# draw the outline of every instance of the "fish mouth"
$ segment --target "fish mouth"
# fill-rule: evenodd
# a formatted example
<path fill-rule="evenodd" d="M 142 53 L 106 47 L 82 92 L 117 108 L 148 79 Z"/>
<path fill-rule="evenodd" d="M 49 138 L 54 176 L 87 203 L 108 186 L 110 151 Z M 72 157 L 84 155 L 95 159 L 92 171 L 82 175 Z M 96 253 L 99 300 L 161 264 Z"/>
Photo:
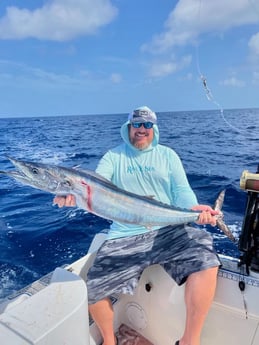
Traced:
<path fill-rule="evenodd" d="M 22 171 L 21 167 L 24 165 L 25 165 L 25 164 L 18 160 L 12 157 L 8 156 L 5 157 L 20 171 Z"/>
<path fill-rule="evenodd" d="M 26 168 L 26 163 L 20 161 L 12 157 L 8 156 L 7 157 L 7 158 L 14 166 L 17 170 L 15 170 L 4 172 L 5 173 L 8 175 L 10 175 L 15 178 L 25 180 L 29 180 L 28 170 Z"/>
<path fill-rule="evenodd" d="M 8 171 L 4 171 L 0 170 L 0 174 L 4 175 L 9 176 L 19 181 L 27 183 L 30 181 L 29 177 L 23 172 L 19 170 L 19 171 L 14 170 Z"/>
<path fill-rule="evenodd" d="M 25 179 L 27 177 L 23 172 L 19 171 L 12 170 L 14 171 L 0 171 L 1 174 L 9 175 L 15 178 L 23 178 Z"/>
<path fill-rule="evenodd" d="M 14 165 L 14 166 L 17 170 L 4 171 L 0 171 L 0 174 L 3 174 L 11 177 L 23 183 L 31 185 L 34 173 L 34 168 L 30 169 L 30 162 L 20 161 L 12 157 L 8 156 L 5 157 Z M 35 176 L 36 174 L 37 166 L 36 168 L 35 166 Z"/>

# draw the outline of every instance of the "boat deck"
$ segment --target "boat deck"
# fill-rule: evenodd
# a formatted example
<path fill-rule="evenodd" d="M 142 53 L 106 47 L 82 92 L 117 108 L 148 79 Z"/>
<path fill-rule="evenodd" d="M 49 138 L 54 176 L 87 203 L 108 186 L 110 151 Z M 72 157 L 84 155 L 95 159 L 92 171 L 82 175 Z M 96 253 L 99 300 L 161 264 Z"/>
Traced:
<path fill-rule="evenodd" d="M 122 324 L 119 328 L 119 329 L 116 335 L 118 339 L 118 345 L 153 345 L 153 344 L 137 332 L 126 325 L 124 324 Z"/>

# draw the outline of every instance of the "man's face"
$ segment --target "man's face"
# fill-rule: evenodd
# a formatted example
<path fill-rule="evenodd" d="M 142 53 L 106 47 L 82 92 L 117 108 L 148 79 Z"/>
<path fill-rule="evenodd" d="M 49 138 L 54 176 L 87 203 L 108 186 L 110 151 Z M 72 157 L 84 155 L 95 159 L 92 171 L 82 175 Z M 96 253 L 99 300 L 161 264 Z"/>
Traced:
<path fill-rule="evenodd" d="M 154 135 L 154 131 L 153 128 L 148 129 L 144 128 L 143 123 L 140 128 L 135 128 L 131 125 L 129 125 L 129 139 L 130 141 L 133 146 L 140 150 L 144 150 L 145 149 L 152 143 Z"/>

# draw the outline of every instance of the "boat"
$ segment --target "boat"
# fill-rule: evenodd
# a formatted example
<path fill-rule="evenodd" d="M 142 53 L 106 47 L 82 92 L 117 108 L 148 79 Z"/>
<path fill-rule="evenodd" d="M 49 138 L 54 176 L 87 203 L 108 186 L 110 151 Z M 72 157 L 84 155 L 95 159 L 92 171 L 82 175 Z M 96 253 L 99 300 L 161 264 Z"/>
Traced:
<path fill-rule="evenodd" d="M 73 263 L 56 269 L 23 289 L 5 299 L 0 305 L 0 343 L 4 345 L 25 345 L 29 344 L 46 345 L 98 345 L 102 344 L 102 339 L 97 327 L 89 315 L 88 308 L 87 288 L 85 283 L 88 269 L 92 264 L 97 250 L 106 238 L 106 232 L 101 232 L 96 235 L 86 255 Z M 243 171 L 240 180 L 240 186 L 247 194 L 246 209 L 238 245 L 241 257 L 237 258 L 219 254 L 222 264 L 219 270 L 215 297 L 204 326 L 202 334 L 201 345 L 233 344 L 238 345 L 259 345 L 259 166 L 256 174 Z M 140 278 L 139 283 L 133 295 L 113 295 L 111 298 L 115 312 L 114 329 L 120 345 L 172 345 L 180 338 L 184 328 L 185 320 L 184 285 L 179 287 L 160 265 L 154 265 L 145 269 Z"/>

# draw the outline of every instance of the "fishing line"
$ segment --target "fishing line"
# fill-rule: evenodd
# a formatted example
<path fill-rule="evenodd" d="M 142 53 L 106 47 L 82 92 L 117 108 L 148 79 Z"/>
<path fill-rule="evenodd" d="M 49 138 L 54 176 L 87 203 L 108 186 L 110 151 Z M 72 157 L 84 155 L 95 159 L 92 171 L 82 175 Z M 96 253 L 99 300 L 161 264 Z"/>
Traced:
<path fill-rule="evenodd" d="M 243 131 L 234 126 L 228 121 L 227 120 L 224 115 L 224 110 L 222 106 L 220 104 L 214 97 L 209 87 L 208 86 L 207 79 L 203 73 L 201 71 L 200 65 L 199 50 L 199 46 L 197 42 L 196 47 L 196 64 L 198 73 L 202 82 L 203 87 L 205 91 L 205 94 L 208 100 L 216 105 L 220 112 L 220 114 L 224 122 L 230 127 L 234 130 L 241 134 L 242 134 Z M 198 21 L 200 24 L 201 14 L 201 10 L 202 0 L 199 0 L 198 15 Z"/>

